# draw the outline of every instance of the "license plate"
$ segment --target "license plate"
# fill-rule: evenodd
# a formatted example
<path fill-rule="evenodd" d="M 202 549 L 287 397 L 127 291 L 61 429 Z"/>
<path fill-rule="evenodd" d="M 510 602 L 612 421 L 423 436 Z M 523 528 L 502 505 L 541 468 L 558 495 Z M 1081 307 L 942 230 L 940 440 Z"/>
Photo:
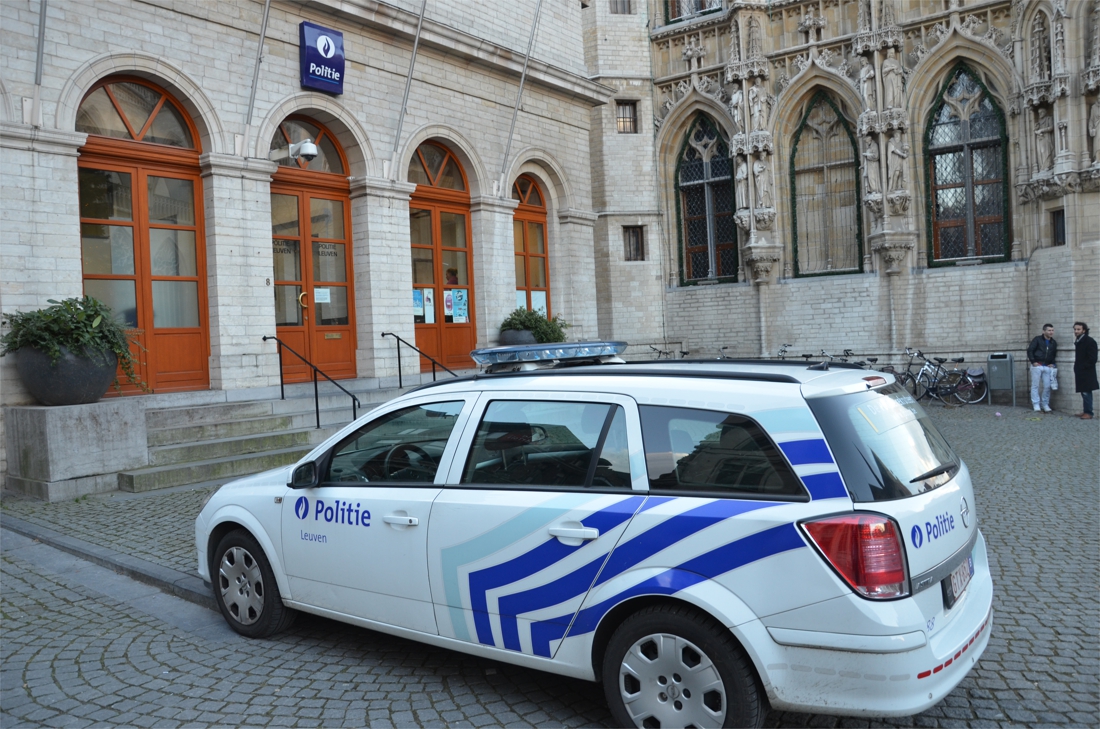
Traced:
<path fill-rule="evenodd" d="M 949 576 L 942 581 L 944 604 L 945 609 L 950 609 L 964 592 L 974 574 L 973 556 L 968 556 Z"/>

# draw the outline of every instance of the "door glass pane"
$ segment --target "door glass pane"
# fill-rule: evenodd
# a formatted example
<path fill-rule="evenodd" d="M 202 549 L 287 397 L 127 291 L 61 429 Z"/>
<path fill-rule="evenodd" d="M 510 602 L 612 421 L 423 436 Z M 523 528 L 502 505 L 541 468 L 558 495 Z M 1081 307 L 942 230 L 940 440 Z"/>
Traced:
<path fill-rule="evenodd" d="M 183 118 L 173 105 L 166 101 L 158 113 L 149 129 L 141 141 L 161 144 L 190 149 L 194 148 L 190 132 Z"/>
<path fill-rule="evenodd" d="M 134 275 L 133 229 L 129 227 L 91 224 L 81 224 L 83 270 L 84 274 Z"/>
<path fill-rule="evenodd" d="M 149 222 L 182 225 L 195 225 L 193 185 L 194 181 L 150 176 L 147 181 L 148 191 Z"/>
<path fill-rule="evenodd" d="M 410 209 L 410 240 L 412 245 L 416 245 L 431 246 L 433 242 L 431 226 L 431 218 L 430 211 L 418 209 Z"/>
<path fill-rule="evenodd" d="M 431 181 L 427 175 L 421 162 L 419 156 L 414 155 L 409 164 L 408 171 L 408 182 L 420 185 L 430 185 Z"/>
<path fill-rule="evenodd" d="M 529 282 L 528 286 L 535 287 L 546 287 L 546 280 L 545 259 L 538 257 L 530 257 L 528 260 Z"/>
<path fill-rule="evenodd" d="M 543 206 L 543 202 L 540 194 L 538 190 L 537 186 L 532 186 L 532 190 L 528 199 L 528 204 L 541 207 Z"/>
<path fill-rule="evenodd" d="M 321 325 L 347 325 L 349 322 L 347 300 L 347 288 L 342 286 L 329 286 L 325 287 L 314 287 L 314 303 L 317 309 L 316 322 Z"/>
<path fill-rule="evenodd" d="M 449 438 L 464 404 L 461 400 L 416 406 L 380 416 L 348 436 L 334 447 L 329 468 L 323 482 L 362 482 L 393 481 L 432 482 Z"/>
<path fill-rule="evenodd" d="M 110 84 L 110 89 L 123 113 L 136 135 L 140 135 L 151 113 L 162 96 L 160 92 L 139 84 L 128 82 Z"/>
<path fill-rule="evenodd" d="M 518 290 L 516 293 L 516 308 L 523 309 L 528 309 L 527 296 L 527 290 Z"/>
<path fill-rule="evenodd" d="M 445 247 L 460 248 L 466 248 L 466 235 L 465 216 L 461 214 L 445 212 L 440 212 L 441 245 Z"/>
<path fill-rule="evenodd" d="M 339 154 L 335 145 L 326 133 L 319 142 L 315 139 L 320 154 L 308 163 L 307 169 L 312 170 L 342 174 L 344 170 Z"/>
<path fill-rule="evenodd" d="M 343 202 L 337 201 L 312 198 L 310 202 L 311 213 L 311 234 L 313 238 L 319 238 L 340 239 L 344 238 L 344 211 Z"/>
<path fill-rule="evenodd" d="M 544 227 L 542 223 L 528 223 L 528 253 L 545 254 Z"/>
<path fill-rule="evenodd" d="M 285 132 L 291 143 L 297 143 L 307 139 L 316 140 L 320 134 L 320 129 L 311 123 L 301 120 L 285 120 L 281 127 Z M 283 136 L 279 134 L 277 138 Z"/>
<path fill-rule="evenodd" d="M 526 257 L 518 255 L 514 257 L 515 264 L 516 286 L 519 287 L 526 287 L 526 267 L 525 263 Z"/>
<path fill-rule="evenodd" d="M 198 305 L 198 283 L 191 281 L 152 281 L 154 317 L 154 328 L 195 327 L 199 326 Z"/>
<path fill-rule="evenodd" d="M 531 310 L 541 312 L 545 317 L 548 313 L 547 300 L 547 292 L 545 291 L 532 290 L 530 293 L 531 303 Z"/>
<path fill-rule="evenodd" d="M 132 220 L 132 194 L 130 173 L 82 168 L 79 171 L 79 196 L 81 217 L 108 220 Z"/>
<path fill-rule="evenodd" d="M 84 284 L 84 294 L 98 300 L 110 308 L 115 318 L 130 329 L 137 328 L 137 315 L 135 282 L 131 280 L 105 280 L 85 279 Z"/>
<path fill-rule="evenodd" d="M 434 257 L 432 249 L 416 248 L 412 248 L 412 260 L 413 280 L 414 284 L 434 284 Z"/>
<path fill-rule="evenodd" d="M 276 285 L 274 289 L 276 317 L 276 326 L 300 326 L 302 322 L 301 309 L 298 302 L 298 297 L 301 292 L 301 287 L 294 285 Z"/>
<path fill-rule="evenodd" d="M 460 285 L 464 286 L 468 285 L 467 261 L 467 256 L 465 252 L 457 251 L 448 251 L 444 250 L 442 254 L 444 274 L 444 283 L 448 285 Z"/>
<path fill-rule="evenodd" d="M 274 280 L 297 281 L 301 280 L 299 249 L 299 241 L 283 240 L 275 239 L 273 243 Z"/>
<path fill-rule="evenodd" d="M 525 177 L 520 177 L 516 184 L 520 193 L 520 199 L 522 200 L 526 198 L 531 185 L 530 180 Z"/>
<path fill-rule="evenodd" d="M 329 243 L 315 241 L 312 243 L 313 249 L 313 280 L 321 281 L 343 282 L 347 280 L 346 275 L 345 244 Z"/>
<path fill-rule="evenodd" d="M 515 253 L 523 253 L 524 249 L 523 232 L 524 226 L 523 222 L 513 220 L 513 227 L 514 249 Z"/>
<path fill-rule="evenodd" d="M 107 94 L 105 89 L 101 87 L 88 96 L 81 104 L 78 113 L 76 124 L 76 131 L 86 133 L 124 139 L 131 139 L 130 134 Z"/>
<path fill-rule="evenodd" d="M 152 227 L 149 231 L 151 255 L 151 270 L 153 276 L 197 276 L 195 231 L 186 230 L 156 229 Z"/>
<path fill-rule="evenodd" d="M 278 236 L 299 236 L 299 209 L 298 204 L 299 200 L 297 196 L 289 195 L 271 194 L 272 234 Z"/>
<path fill-rule="evenodd" d="M 465 189 L 461 174 L 453 157 L 448 162 L 440 178 L 438 185 L 439 187 L 461 191 Z"/>
<path fill-rule="evenodd" d="M 599 403 L 521 401 L 496 401 L 490 403 L 479 427 L 463 473 L 462 483 L 469 483 L 562 486 L 585 486 L 590 464 L 611 405 Z"/>

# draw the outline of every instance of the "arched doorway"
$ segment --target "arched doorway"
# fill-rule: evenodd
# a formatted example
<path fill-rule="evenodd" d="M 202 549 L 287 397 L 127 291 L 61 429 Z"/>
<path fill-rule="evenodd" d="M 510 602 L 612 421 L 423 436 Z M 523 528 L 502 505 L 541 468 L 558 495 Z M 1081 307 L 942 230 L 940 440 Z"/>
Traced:
<path fill-rule="evenodd" d="M 512 199 L 519 201 L 513 220 L 516 287 L 516 307 L 540 312 L 547 317 L 551 316 L 549 285 L 549 265 L 545 198 L 537 182 L 528 175 L 521 175 L 513 185 Z"/>
<path fill-rule="evenodd" d="M 347 162 L 333 134 L 318 122 L 293 115 L 282 122 L 271 140 L 270 157 L 280 165 L 271 183 L 272 234 L 276 323 L 279 339 L 333 378 L 354 378 L 356 373 L 349 183 L 346 176 Z M 284 351 L 282 365 L 285 382 L 311 380 L 312 372 L 298 357 Z M 315 145 L 316 156 L 306 159 L 299 146 L 307 141 Z"/>
<path fill-rule="evenodd" d="M 469 352 L 475 347 L 474 292 L 469 189 L 464 171 L 458 160 L 448 149 L 432 142 L 425 142 L 419 146 L 409 164 L 408 181 L 418 184 L 410 202 L 410 237 L 413 279 L 413 303 L 417 348 L 449 367 L 473 367 Z M 421 358 L 422 370 L 431 369 L 431 363 Z"/>
<path fill-rule="evenodd" d="M 105 302 L 132 331 L 139 351 L 136 371 L 152 390 L 159 392 L 208 388 L 209 341 L 205 276 L 204 235 L 198 133 L 191 119 L 176 100 L 153 84 L 139 78 L 111 77 L 98 82 L 82 101 L 77 114 L 76 130 L 89 135 L 78 162 L 83 281 L 85 294 Z M 137 392 L 133 386 L 124 386 L 124 392 Z"/>

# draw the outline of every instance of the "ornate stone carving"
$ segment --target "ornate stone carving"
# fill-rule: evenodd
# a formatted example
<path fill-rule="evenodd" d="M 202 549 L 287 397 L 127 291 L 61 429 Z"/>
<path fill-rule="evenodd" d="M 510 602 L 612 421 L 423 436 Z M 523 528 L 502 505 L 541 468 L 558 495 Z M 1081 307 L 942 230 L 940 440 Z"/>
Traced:
<path fill-rule="evenodd" d="M 890 192 L 887 196 L 887 200 L 891 215 L 900 216 L 907 214 L 909 208 L 910 198 L 910 193 L 906 190 L 898 190 Z"/>
<path fill-rule="evenodd" d="M 750 212 L 746 209 L 742 209 L 737 212 L 734 217 L 735 222 L 739 228 L 747 232 L 752 229 Z"/>
<path fill-rule="evenodd" d="M 694 38 L 686 42 L 681 54 L 683 59 L 688 65 L 689 70 L 702 68 L 706 54 L 706 50 L 698 39 Z"/>
<path fill-rule="evenodd" d="M 896 56 L 896 51 L 892 47 L 887 50 L 887 56 L 882 62 L 881 70 L 883 78 L 884 96 L 884 108 L 904 108 L 904 76 L 902 67 Z"/>
<path fill-rule="evenodd" d="M 857 121 L 857 131 L 860 136 L 872 133 L 884 133 L 896 130 L 903 130 L 908 128 L 908 117 L 903 109 L 888 109 L 881 112 L 870 110 L 862 112 Z"/>
<path fill-rule="evenodd" d="M 922 43 L 915 43 L 913 52 L 910 52 L 910 58 L 914 66 L 919 64 L 929 53 Z"/>
<path fill-rule="evenodd" d="M 761 152 L 774 153 L 774 147 L 771 134 L 766 130 L 755 130 L 747 135 L 743 133 L 733 135 L 730 141 L 730 155 L 749 155 Z"/>
<path fill-rule="evenodd" d="M 885 274 L 890 275 L 898 275 L 901 271 L 901 265 L 905 263 L 909 253 L 914 247 L 911 240 L 884 238 L 872 244 L 872 250 L 880 256 L 885 266 Z"/>
<path fill-rule="evenodd" d="M 797 73 L 800 73 L 806 70 L 810 64 L 810 59 L 808 54 L 801 54 L 794 57 L 793 63 L 798 70 Z"/>
<path fill-rule="evenodd" d="M 736 157 L 735 172 L 735 196 L 736 206 L 739 211 L 748 209 L 748 179 L 749 173 L 748 164 L 746 158 L 742 156 Z"/>
<path fill-rule="evenodd" d="M 756 16 L 753 15 L 748 18 L 748 47 L 747 58 L 751 60 L 763 58 L 763 44 L 760 23 Z"/>
<path fill-rule="evenodd" d="M 905 138 L 905 133 L 902 129 L 889 136 L 887 147 L 887 167 L 888 171 L 887 188 L 892 193 L 908 190 L 907 175 L 907 160 L 909 156 L 910 147 Z"/>
<path fill-rule="evenodd" d="M 758 153 L 757 157 L 752 166 L 756 196 L 755 201 L 759 208 L 774 208 L 773 188 L 771 170 L 765 153 Z"/>
<path fill-rule="evenodd" d="M 873 218 L 873 222 L 879 223 L 883 216 L 883 199 L 880 193 L 865 195 L 863 201 L 865 206 L 868 210 Z"/>
<path fill-rule="evenodd" d="M 773 224 L 776 216 L 776 211 L 771 207 L 766 209 L 758 209 L 754 210 L 754 216 L 756 228 L 760 230 L 771 230 Z"/>
<path fill-rule="evenodd" d="M 761 284 L 769 283 L 772 269 L 781 257 L 781 250 L 779 246 L 765 243 L 750 243 L 744 250 L 744 260 L 752 269 L 754 283 Z"/>
<path fill-rule="evenodd" d="M 1067 172 L 1053 175 L 1048 178 L 1034 180 L 1016 185 L 1019 201 L 1023 203 L 1029 203 L 1038 200 L 1050 200 L 1060 198 L 1067 194 L 1078 192 L 1081 188 L 1081 177 L 1078 172 Z"/>
<path fill-rule="evenodd" d="M 1030 46 L 1030 71 L 1029 80 L 1033 83 L 1049 81 L 1051 76 L 1050 61 L 1050 39 L 1045 12 L 1036 12 L 1033 21 L 1029 40 Z"/>
<path fill-rule="evenodd" d="M 943 40 L 949 33 L 949 28 L 945 23 L 941 22 L 936 24 L 926 33 L 926 39 L 931 42 L 930 50 L 941 43 Z"/>
<path fill-rule="evenodd" d="M 869 196 L 881 193 L 880 153 L 877 140 L 872 135 L 867 135 L 864 139 L 864 147 L 861 153 L 864 183 L 863 190 Z"/>
<path fill-rule="evenodd" d="M 734 82 L 729 101 L 728 107 L 733 123 L 733 130 L 735 135 L 742 134 L 745 129 L 743 114 L 744 94 L 740 82 Z"/>
<path fill-rule="evenodd" d="M 859 31 L 871 31 L 871 13 L 870 0 L 858 0 L 857 23 L 857 27 Z"/>
<path fill-rule="evenodd" d="M 870 109 L 874 109 L 876 105 L 875 71 L 868 58 L 865 56 L 860 59 L 861 66 L 859 75 L 861 92 L 865 105 Z"/>
<path fill-rule="evenodd" d="M 806 42 L 812 42 L 820 40 L 820 35 L 826 25 L 826 19 L 816 13 L 816 9 L 812 9 L 810 14 L 804 15 L 797 27 L 799 32 L 807 35 Z"/>
<path fill-rule="evenodd" d="M 1094 165 L 1091 169 L 1085 170 L 1079 173 L 1080 190 L 1083 192 L 1096 192 L 1100 191 L 1100 166 Z"/>
<path fill-rule="evenodd" d="M 786 74 L 782 74 L 777 81 L 777 93 L 782 94 L 790 84 L 791 80 Z"/>
<path fill-rule="evenodd" d="M 897 27 L 891 27 L 869 32 L 858 32 L 853 41 L 853 49 L 856 54 L 864 54 L 877 50 L 892 47 L 900 49 L 904 47 L 904 35 L 901 29 Z"/>
<path fill-rule="evenodd" d="M 1087 124 L 1088 135 L 1092 143 L 1091 158 L 1093 165 L 1100 165 L 1100 98 L 1096 98 L 1093 102 L 1090 107 Z"/>
<path fill-rule="evenodd" d="M 776 100 L 766 91 L 758 76 L 748 91 L 750 118 L 754 130 L 766 129 L 769 125 L 771 108 Z"/>
<path fill-rule="evenodd" d="M 729 63 L 735 63 L 741 61 L 740 44 L 740 34 L 738 21 L 735 17 L 731 22 L 729 31 L 730 39 L 727 57 Z"/>
<path fill-rule="evenodd" d="M 1037 111 L 1037 117 L 1035 125 L 1037 160 L 1040 172 L 1053 168 L 1054 158 L 1053 139 L 1054 123 L 1046 108 L 1040 107 Z"/>

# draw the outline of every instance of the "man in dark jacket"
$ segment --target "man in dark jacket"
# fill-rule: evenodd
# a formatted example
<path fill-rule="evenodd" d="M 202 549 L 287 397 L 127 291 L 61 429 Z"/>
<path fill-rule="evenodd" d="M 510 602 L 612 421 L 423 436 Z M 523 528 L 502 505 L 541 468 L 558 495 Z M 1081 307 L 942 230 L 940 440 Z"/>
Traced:
<path fill-rule="evenodd" d="M 1031 367 L 1031 400 L 1034 411 L 1050 412 L 1051 377 L 1055 367 L 1055 360 L 1057 352 L 1057 344 L 1053 337 L 1054 329 L 1053 324 L 1044 324 L 1042 334 L 1034 338 L 1029 345 L 1027 351 L 1027 357 Z"/>
<path fill-rule="evenodd" d="M 1074 326 L 1075 340 L 1075 356 L 1074 371 L 1076 391 L 1081 394 L 1083 403 L 1083 412 L 1079 417 L 1083 419 L 1090 419 L 1094 418 L 1092 390 L 1100 389 L 1097 378 L 1096 367 L 1098 356 L 1098 349 L 1097 342 L 1089 336 L 1089 328 L 1082 322 L 1075 322 Z"/>

